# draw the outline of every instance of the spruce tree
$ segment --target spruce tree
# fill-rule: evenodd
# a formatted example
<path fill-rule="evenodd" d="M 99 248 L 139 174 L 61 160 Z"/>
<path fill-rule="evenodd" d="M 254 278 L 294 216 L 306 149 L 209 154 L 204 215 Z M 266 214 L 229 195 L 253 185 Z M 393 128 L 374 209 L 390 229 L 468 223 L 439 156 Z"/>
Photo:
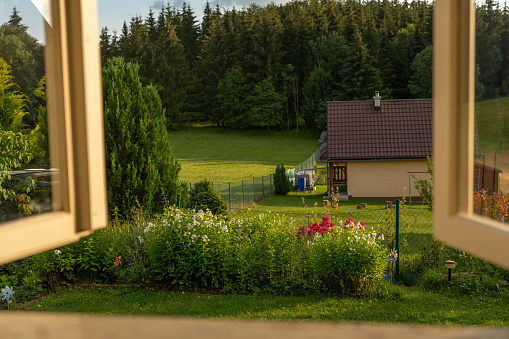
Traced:
<path fill-rule="evenodd" d="M 173 203 L 176 199 L 180 166 L 172 157 L 165 127 L 164 113 L 159 96 L 155 87 L 151 85 L 143 87 L 140 81 L 138 73 L 139 66 L 135 63 L 126 63 L 122 58 L 118 58 L 109 59 L 103 70 L 103 82 L 106 148 L 108 199 L 110 213 L 117 211 L 122 215 L 129 216 L 133 208 L 139 205 L 149 211 L 158 211 L 162 209 L 165 202 Z"/>

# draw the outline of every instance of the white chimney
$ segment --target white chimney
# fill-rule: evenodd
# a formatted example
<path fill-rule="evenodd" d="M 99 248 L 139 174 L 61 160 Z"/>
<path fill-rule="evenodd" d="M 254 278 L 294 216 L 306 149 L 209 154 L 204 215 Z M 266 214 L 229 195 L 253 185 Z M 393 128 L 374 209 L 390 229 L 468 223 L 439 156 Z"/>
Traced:
<path fill-rule="evenodd" d="M 376 110 L 380 110 L 381 100 L 381 96 L 379 95 L 379 91 L 376 91 L 375 94 L 374 98 L 373 96 L 374 102 L 375 111 Z"/>

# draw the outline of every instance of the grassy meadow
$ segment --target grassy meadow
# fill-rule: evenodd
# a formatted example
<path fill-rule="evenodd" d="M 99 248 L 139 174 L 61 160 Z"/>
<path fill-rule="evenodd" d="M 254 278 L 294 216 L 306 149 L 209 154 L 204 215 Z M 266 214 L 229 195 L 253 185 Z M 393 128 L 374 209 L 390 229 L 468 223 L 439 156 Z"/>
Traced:
<path fill-rule="evenodd" d="M 183 165 L 180 174 L 180 179 L 185 182 L 195 183 L 203 179 L 208 179 L 215 183 L 233 182 L 274 173 L 277 164 L 283 163 L 286 168 L 292 168 L 309 158 L 322 144 L 318 141 L 320 133 L 300 132 L 232 131 L 211 127 L 198 127 L 179 131 L 172 132 L 168 135 L 173 155 Z"/>

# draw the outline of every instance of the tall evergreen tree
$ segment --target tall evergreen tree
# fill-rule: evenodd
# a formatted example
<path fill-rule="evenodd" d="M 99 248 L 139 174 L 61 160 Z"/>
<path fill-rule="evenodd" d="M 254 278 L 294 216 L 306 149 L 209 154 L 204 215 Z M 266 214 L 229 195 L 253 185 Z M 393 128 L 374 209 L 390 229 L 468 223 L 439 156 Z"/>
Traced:
<path fill-rule="evenodd" d="M 172 157 L 166 131 L 164 115 L 160 98 L 154 86 L 142 86 L 138 74 L 139 65 L 132 63 L 127 63 L 121 58 L 111 58 L 103 69 L 103 81 L 106 148 L 108 204 L 110 213 L 118 212 L 127 217 L 138 204 L 151 211 L 157 211 L 162 210 L 165 201 L 173 203 L 176 199 L 180 166 Z"/>

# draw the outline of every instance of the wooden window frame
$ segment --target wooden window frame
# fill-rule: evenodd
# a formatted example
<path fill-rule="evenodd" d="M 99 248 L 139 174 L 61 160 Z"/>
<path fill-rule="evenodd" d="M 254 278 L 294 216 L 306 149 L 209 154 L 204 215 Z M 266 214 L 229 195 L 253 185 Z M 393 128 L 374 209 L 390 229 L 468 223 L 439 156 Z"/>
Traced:
<path fill-rule="evenodd" d="M 474 145 L 475 51 L 475 3 L 470 0 L 436 0 L 434 9 L 433 64 L 434 132 L 435 173 L 434 184 L 434 234 L 436 238 L 456 248 L 466 251 L 502 267 L 509 268 L 509 226 L 473 214 L 473 185 Z"/>
<path fill-rule="evenodd" d="M 101 70 L 98 38 L 97 1 L 85 0 L 51 0 L 51 26 L 46 22 L 46 37 L 45 60 L 47 84 L 47 96 L 50 154 L 52 167 L 58 169 L 52 179 L 52 201 L 53 211 L 36 216 L 28 217 L 0 224 L 0 264 L 2 264 L 76 241 L 107 224 L 107 208 L 104 139 Z"/>

